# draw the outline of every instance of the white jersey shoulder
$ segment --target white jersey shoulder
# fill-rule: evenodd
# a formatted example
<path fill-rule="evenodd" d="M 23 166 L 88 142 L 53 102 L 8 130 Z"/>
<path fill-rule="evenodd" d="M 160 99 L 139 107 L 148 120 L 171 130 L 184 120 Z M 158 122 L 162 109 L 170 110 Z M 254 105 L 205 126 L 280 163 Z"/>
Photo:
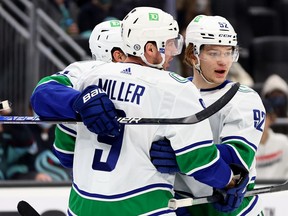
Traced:
<path fill-rule="evenodd" d="M 247 138 L 247 140 L 258 145 L 261 138 L 264 126 L 265 116 L 265 109 L 259 94 L 249 87 L 241 85 L 238 91 L 231 101 L 218 112 L 214 115 L 209 118 L 212 128 L 213 128 L 214 140 L 215 143 L 220 143 L 223 137 L 232 135 L 232 134 L 245 137 Z M 210 90 L 201 90 L 201 94 L 207 106 L 214 102 L 226 92 L 230 88 L 233 83 L 229 83 L 220 89 Z M 247 133 L 248 130 L 251 133 Z"/>
<path fill-rule="evenodd" d="M 125 97 L 124 101 L 134 101 L 135 97 L 139 98 L 138 96 L 143 92 L 142 99 L 146 98 L 151 101 L 155 100 L 159 101 L 159 97 L 166 95 L 170 95 L 171 100 L 182 100 L 184 104 L 194 100 L 187 100 L 193 95 L 198 95 L 197 101 L 201 97 L 198 89 L 187 79 L 180 76 L 172 72 L 163 71 L 130 63 L 112 63 L 103 64 L 81 74 L 75 87 L 76 89 L 81 91 L 88 86 L 95 84 L 99 87 L 105 90 L 111 100 L 119 100 L 120 101 Z M 128 95 L 119 95 L 127 92 Z M 153 89 L 153 91 L 144 91 L 149 89 Z M 181 113 L 177 114 L 181 116 Z"/>
<path fill-rule="evenodd" d="M 89 71 L 95 67 L 96 67 L 102 64 L 105 64 L 105 62 L 92 60 L 88 60 L 86 61 L 79 61 L 72 63 L 60 72 L 60 74 L 63 74 L 69 78 L 73 85 L 76 83 L 81 74 L 85 72 L 85 71 Z"/>
<path fill-rule="evenodd" d="M 80 83 L 85 83 L 89 85 L 93 80 L 97 79 L 97 76 L 104 73 L 108 72 L 110 76 L 120 77 L 119 76 L 129 79 L 129 75 L 133 79 L 137 79 L 147 83 L 154 84 L 158 83 L 160 79 L 162 83 L 166 81 L 163 80 L 167 79 L 170 83 L 173 79 L 179 83 L 189 83 L 189 80 L 173 72 L 163 71 L 149 67 L 144 67 L 139 65 L 128 63 L 115 63 L 111 62 L 106 64 L 99 64 L 95 67 L 91 68 L 91 72 L 86 70 L 85 73 L 81 73 L 81 76 L 79 80 L 78 87 L 79 88 Z"/>

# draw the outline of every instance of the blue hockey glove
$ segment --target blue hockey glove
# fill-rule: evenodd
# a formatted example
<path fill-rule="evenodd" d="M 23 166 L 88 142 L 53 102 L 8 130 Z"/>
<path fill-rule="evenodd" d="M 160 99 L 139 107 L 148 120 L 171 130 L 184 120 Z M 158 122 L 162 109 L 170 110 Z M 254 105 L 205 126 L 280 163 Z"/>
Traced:
<path fill-rule="evenodd" d="M 172 173 L 179 172 L 179 168 L 176 159 L 175 153 L 170 144 L 170 141 L 166 138 L 163 140 L 161 140 L 153 142 L 151 146 L 150 153 L 151 160 L 153 164 L 159 172 L 164 173 Z"/>
<path fill-rule="evenodd" d="M 247 170 L 243 167 L 239 165 L 235 164 L 230 164 L 230 166 L 234 174 L 234 176 L 236 175 L 240 175 L 239 181 L 238 179 L 234 188 L 220 190 L 216 190 L 213 192 L 220 194 L 224 197 L 221 201 L 214 203 L 213 204 L 214 208 L 221 212 L 227 212 L 225 213 L 231 212 L 237 209 L 241 204 L 244 198 L 244 196 L 246 192 L 246 187 L 249 181 L 249 174 Z"/>
<path fill-rule="evenodd" d="M 78 96 L 74 102 L 73 107 L 74 110 L 79 113 L 81 117 L 83 122 L 90 131 L 99 135 L 103 135 L 118 136 L 119 134 L 120 126 L 117 120 L 117 114 L 114 105 L 108 97 L 106 93 L 101 89 L 95 85 L 91 85 L 84 89 L 82 93 Z"/>

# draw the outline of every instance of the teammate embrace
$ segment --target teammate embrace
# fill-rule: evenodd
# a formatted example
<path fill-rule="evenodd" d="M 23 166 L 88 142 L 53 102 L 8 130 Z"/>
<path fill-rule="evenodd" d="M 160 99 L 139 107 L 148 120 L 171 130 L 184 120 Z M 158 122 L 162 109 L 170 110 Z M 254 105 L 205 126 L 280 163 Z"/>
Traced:
<path fill-rule="evenodd" d="M 185 125 L 146 125 L 138 126 L 118 124 L 116 118 L 128 116 L 163 118 L 178 118 L 190 115 L 203 110 L 202 99 L 198 88 L 205 88 L 207 92 L 213 92 L 212 96 L 204 100 L 207 106 L 218 99 L 231 84 L 225 78 L 233 61 L 237 59 L 236 34 L 227 20 L 217 17 L 196 17 L 191 23 L 199 26 L 197 34 L 193 35 L 188 25 L 186 42 L 188 46 L 186 52 L 190 51 L 191 65 L 196 68 L 192 83 L 189 79 L 181 78 L 174 73 L 162 70 L 167 68 L 174 56 L 181 53 L 183 40 L 179 33 L 178 25 L 171 15 L 157 8 L 139 7 L 129 12 L 120 25 L 110 25 L 108 32 L 115 27 L 122 36 L 117 44 L 118 53 L 113 52 L 115 47 L 104 53 L 111 55 L 105 63 L 96 57 L 96 61 L 74 63 L 57 75 L 44 78 L 38 84 L 31 98 L 34 110 L 42 118 L 61 118 L 82 119 L 84 125 L 80 123 L 76 128 L 65 125 L 59 125 L 56 130 L 55 153 L 63 165 L 73 169 L 73 181 L 70 195 L 68 215 L 177 215 L 174 211 L 168 208 L 168 202 L 174 195 L 174 188 L 179 189 L 185 188 L 184 192 L 190 192 L 196 196 L 210 195 L 213 188 L 225 191 L 227 195 L 223 202 L 214 204 L 211 208 L 220 215 L 236 215 L 252 206 L 249 202 L 244 205 L 242 203 L 248 181 L 253 181 L 253 176 L 248 177 L 248 171 L 251 167 L 261 131 L 254 131 L 253 123 L 256 119 L 248 119 L 246 124 L 242 124 L 243 116 L 238 114 L 243 107 L 237 108 L 237 98 L 222 112 L 213 118 L 222 118 L 221 124 L 215 125 L 207 119 L 197 124 Z M 175 159 L 174 163 L 181 174 L 171 173 L 163 174 L 157 171 L 156 166 L 161 172 L 161 168 L 155 159 L 151 164 L 150 146 L 159 159 L 164 151 Z M 250 96 L 254 102 L 258 100 L 257 94 L 251 90 L 243 87 L 236 95 L 241 100 Z M 112 85 L 113 93 L 108 89 L 103 93 L 99 88 L 100 81 Z M 152 143 L 159 141 L 163 144 L 161 150 L 153 148 Z M 245 106 L 245 116 L 252 113 L 250 107 Z M 257 109 L 260 113 L 265 111 L 261 105 L 257 104 Z M 244 137 L 244 130 L 247 135 L 257 137 L 252 139 Z M 241 181 L 232 177 L 240 173 Z M 200 187 L 206 188 L 204 194 L 200 194 Z M 198 210 L 192 210 L 191 215 L 198 214 Z M 219 38 L 224 33 L 230 37 Z M 123 97 L 111 96 L 125 93 Z M 98 42 L 90 40 L 90 45 Z M 228 132 L 235 132 L 235 137 Z M 212 27 L 205 30 L 206 25 Z M 96 52 L 92 56 L 100 56 Z M 192 187 L 197 187 L 196 193 Z M 105 85 L 100 86 L 105 90 Z M 232 111 L 238 113 L 233 115 Z"/>

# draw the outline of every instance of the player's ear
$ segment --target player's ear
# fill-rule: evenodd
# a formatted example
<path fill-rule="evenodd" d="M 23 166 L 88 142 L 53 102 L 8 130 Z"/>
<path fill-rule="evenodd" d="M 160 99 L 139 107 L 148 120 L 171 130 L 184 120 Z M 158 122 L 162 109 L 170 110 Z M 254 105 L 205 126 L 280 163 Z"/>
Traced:
<path fill-rule="evenodd" d="M 145 53 L 149 54 L 147 55 L 152 55 L 156 53 L 157 51 L 157 49 L 156 44 L 155 44 L 151 42 L 147 42 L 145 46 Z"/>
<path fill-rule="evenodd" d="M 147 42 L 144 48 L 145 52 L 144 51 L 144 55 L 147 61 L 148 62 L 152 64 L 155 64 L 155 61 L 161 61 L 162 59 L 162 58 L 159 51 L 157 49 L 156 43 L 154 42 Z"/>
<path fill-rule="evenodd" d="M 115 50 L 112 55 L 113 55 L 113 61 L 116 62 L 124 62 L 124 61 L 126 58 L 126 56 L 123 52 L 119 50 Z"/>

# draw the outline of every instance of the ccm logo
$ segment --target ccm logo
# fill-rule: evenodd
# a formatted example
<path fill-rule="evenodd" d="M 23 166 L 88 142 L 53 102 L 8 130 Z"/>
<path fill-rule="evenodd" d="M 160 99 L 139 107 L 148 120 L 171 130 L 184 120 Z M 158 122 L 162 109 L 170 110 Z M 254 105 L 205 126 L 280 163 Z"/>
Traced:
<path fill-rule="evenodd" d="M 232 35 L 226 34 L 225 34 L 219 34 L 219 37 L 230 37 L 231 39 Z"/>

